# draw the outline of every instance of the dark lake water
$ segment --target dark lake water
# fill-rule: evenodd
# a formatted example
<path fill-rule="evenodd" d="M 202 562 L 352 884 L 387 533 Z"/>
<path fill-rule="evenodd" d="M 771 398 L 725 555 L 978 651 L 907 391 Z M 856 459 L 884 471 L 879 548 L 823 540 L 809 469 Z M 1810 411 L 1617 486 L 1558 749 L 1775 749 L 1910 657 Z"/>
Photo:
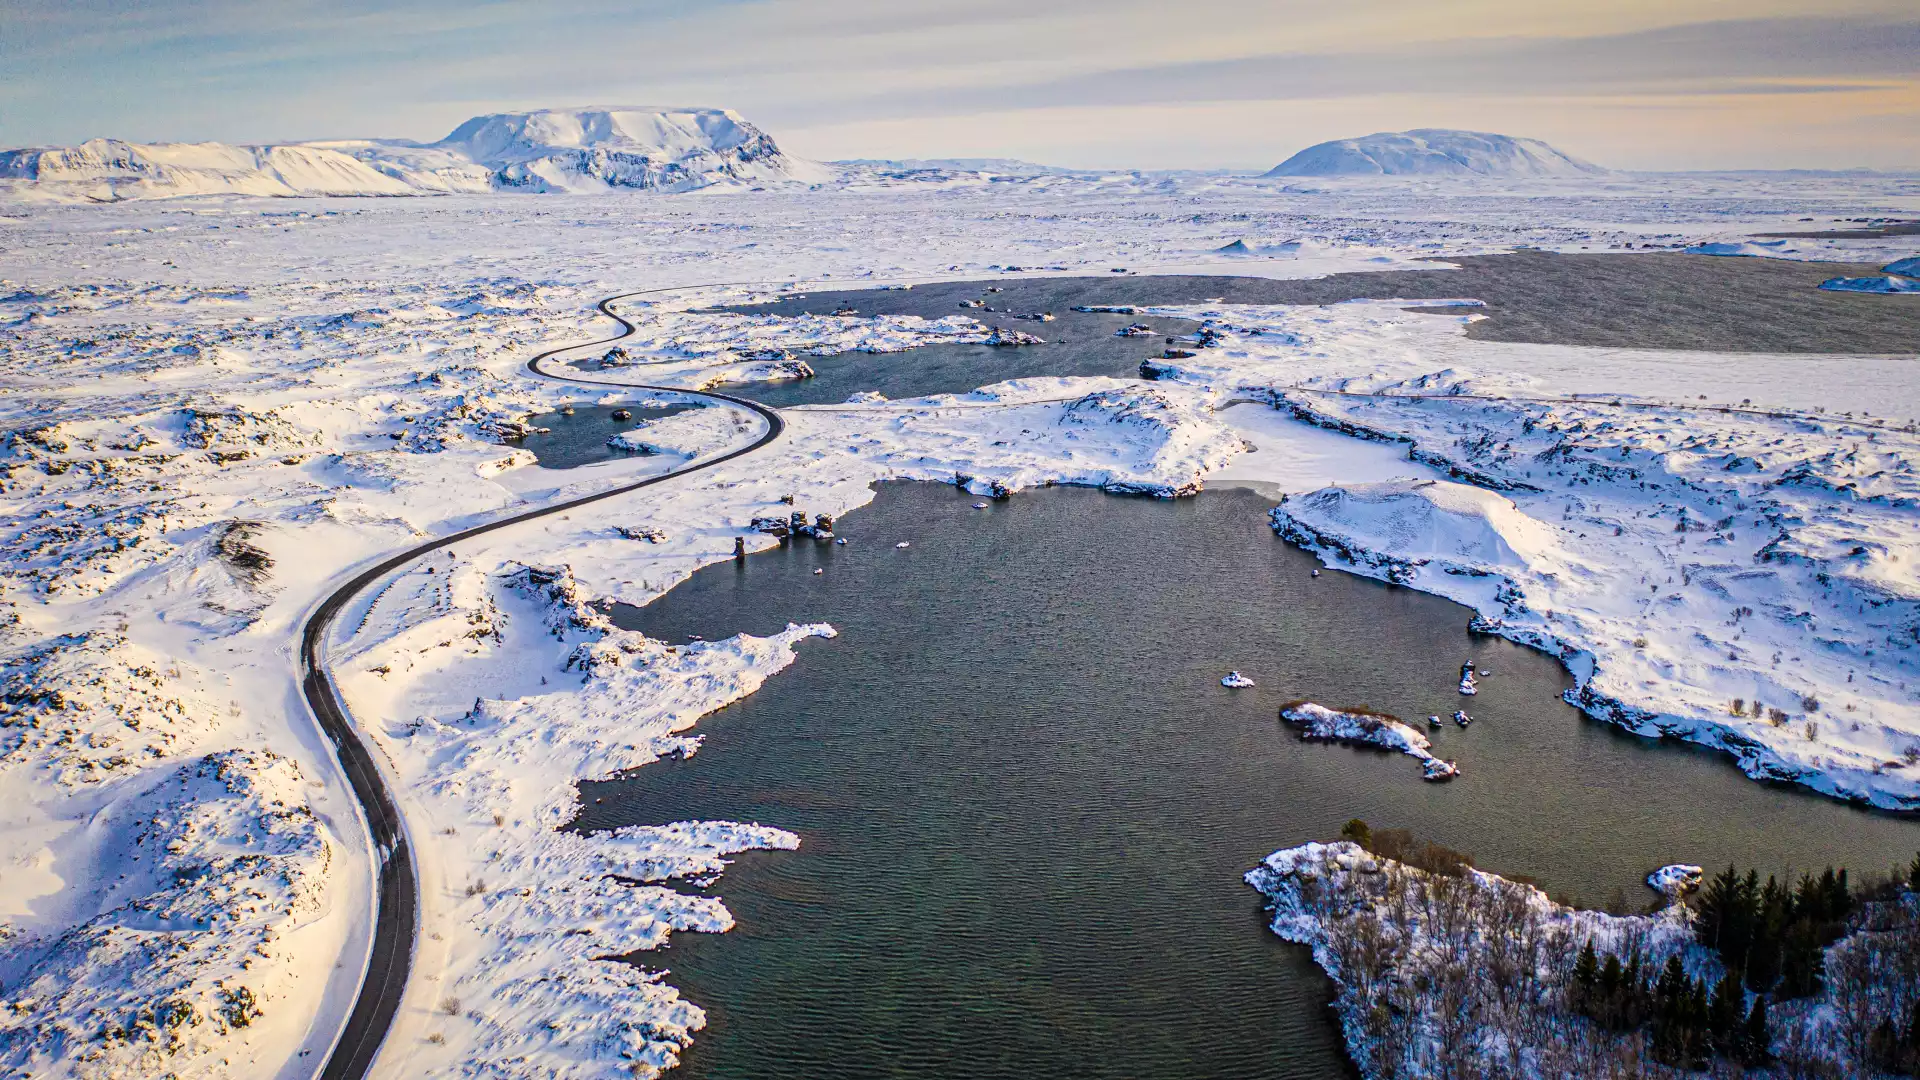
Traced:
<path fill-rule="evenodd" d="M 1877 870 L 1920 849 L 1920 824 L 1743 778 L 1721 754 L 1634 737 L 1585 718 L 1558 698 L 1570 680 L 1550 658 L 1465 630 L 1469 612 L 1440 598 L 1327 571 L 1270 532 L 1265 497 L 1233 489 L 1170 503 L 1067 488 L 1025 493 L 981 511 L 954 488 L 902 483 L 838 522 L 846 547 L 803 542 L 704 570 L 646 609 L 618 608 L 615 621 L 670 640 L 777 631 L 789 621 L 831 621 L 841 637 L 803 643 L 798 661 L 750 698 L 701 721 L 702 752 L 583 789 L 582 829 L 704 818 L 756 820 L 799 832 L 799 852 L 747 853 L 715 886 L 740 922 L 728 935 L 683 934 L 639 962 L 661 966 L 711 1017 L 680 1073 L 690 1078 L 1171 1076 L 1319 1078 L 1350 1072 L 1325 1006 L 1331 989 L 1304 951 L 1276 940 L 1241 875 L 1273 849 L 1334 835 L 1353 816 L 1467 850 L 1483 865 L 1589 904 L 1647 904 L 1646 871 L 1674 860 L 1795 872 L 1832 863 Z M 1127 277 L 952 283 L 894 292 L 816 293 L 742 311 L 963 314 L 1049 339 L 1036 347 L 937 346 L 899 354 L 810 358 L 818 378 L 741 390 L 774 406 L 837 402 L 862 389 L 901 399 L 1034 375 L 1131 375 L 1165 340 L 1113 336 L 1132 316 L 1072 313 L 1073 304 L 1332 302 L 1354 296 L 1479 296 L 1492 304 L 1475 337 L 1664 348 L 1882 351 L 1911 317 L 1818 294 L 1810 275 L 1834 269 L 1683 256 L 1513 256 L 1461 260 L 1465 268 L 1282 282 L 1243 278 Z M 1379 707 L 1415 721 L 1466 704 L 1479 722 L 1434 733 L 1437 751 L 1463 765 L 1458 783 L 1427 786 L 1411 758 L 1300 742 L 1276 717 L 1285 700 Z M 1459 663 L 1467 655 L 1493 671 L 1472 700 L 1454 694 Z M 1229 667 L 1259 681 L 1250 691 L 1218 686 Z M 599 442 L 619 428 L 571 423 Z M 1165 335 L 1191 324 L 1145 319 Z M 1012 317 L 1051 309 L 1049 324 Z M 978 297 L 999 311 L 958 308 Z"/>
<path fill-rule="evenodd" d="M 816 372 L 814 378 L 774 384 L 755 384 L 729 388 L 775 407 L 843 402 L 855 392 L 872 390 L 895 400 L 939 393 L 960 393 L 1001 381 L 1030 376 L 1106 376 L 1136 378 L 1142 360 L 1159 355 L 1166 348 L 1165 337 L 1193 332 L 1191 321 L 1072 312 L 1071 305 L 1090 301 L 1023 287 L 1028 283 L 1013 283 L 1001 294 L 986 293 L 978 283 L 886 292 L 815 294 L 774 304 L 734 309 L 768 314 L 830 313 L 849 302 L 863 314 L 916 314 L 931 319 L 963 314 L 985 324 L 1024 332 L 1043 339 L 1043 344 L 1022 346 L 936 345 L 890 354 L 847 353 L 806 359 Z M 1118 337 L 1115 331 L 1135 321 L 1154 328 L 1154 336 Z M 1014 307 L 1014 312 L 958 308 L 961 299 L 985 299 L 996 309 Z M 1015 314 L 1034 314 L 1050 310 L 1056 315 L 1053 323 L 1017 318 Z"/>
<path fill-rule="evenodd" d="M 646 421 L 672 415 L 685 410 L 688 406 L 645 407 L 631 403 L 616 402 L 605 404 L 576 403 L 571 415 L 559 411 L 536 414 L 529 418 L 529 423 L 550 430 L 507 443 L 534 452 L 541 468 L 566 469 L 617 458 L 645 456 L 646 452 L 617 449 L 607 444 L 607 440 Z M 613 419 L 612 412 L 627 409 L 632 415 L 625 421 Z"/>
<path fill-rule="evenodd" d="M 1330 987 L 1303 951 L 1275 939 L 1241 874 L 1277 847 L 1334 836 L 1349 817 L 1406 828 L 1586 902 L 1651 900 L 1640 879 L 1659 864 L 1889 867 L 1920 848 L 1920 824 L 1745 779 L 1721 755 L 1637 738 L 1587 719 L 1557 698 L 1570 682 L 1553 660 L 1498 639 L 1468 635 L 1466 609 L 1429 595 L 1327 571 L 1270 532 L 1265 497 L 1233 489 L 1170 502 L 1062 488 L 1025 493 L 976 511 L 973 496 L 946 486 L 895 483 L 837 524 L 846 547 L 806 542 L 706 569 L 645 609 L 619 608 L 617 622 L 669 640 L 777 630 L 790 620 L 832 622 L 842 636 L 802 644 L 798 661 L 751 697 L 701 721 L 705 747 L 690 760 L 657 762 L 620 781 L 584 785 L 580 829 L 713 818 L 761 821 L 799 832 L 800 851 L 745 855 L 715 886 L 740 922 L 728 935 L 677 934 L 666 952 L 641 955 L 710 1012 L 711 1025 L 685 1057 L 684 1077 L 1330 1077 L 1349 1068 L 1325 1009 Z M 1435 732 L 1436 750 L 1463 765 L 1459 782 L 1428 786 L 1411 758 L 1301 742 L 1276 718 L 1281 702 L 1304 697 L 1334 705 L 1367 704 L 1414 720 L 1466 704 L 1478 722 Z M 1452 690 L 1464 656 L 1493 671 L 1472 700 Z M 1232 667 L 1258 680 L 1256 689 L 1228 691 L 1217 680 Z"/>
<path fill-rule="evenodd" d="M 1455 269 L 1345 273 L 1310 279 L 1177 275 L 1118 275 L 1044 278 L 1012 276 L 994 281 L 919 285 L 910 290 L 818 293 L 735 311 L 832 313 L 843 302 L 866 314 L 967 314 L 989 323 L 1002 323 L 1004 316 L 957 308 L 960 300 L 979 298 L 1021 312 L 1053 310 L 1064 320 L 1076 304 L 1328 304 L 1355 298 L 1477 298 L 1490 318 L 1471 325 L 1468 336 L 1488 340 L 1631 348 L 1782 352 L 1911 354 L 1920 335 L 1920 304 L 1893 302 L 1906 298 L 1824 292 L 1816 286 L 1831 276 L 1872 276 L 1880 265 L 1658 253 L 1622 254 L 1516 253 L 1446 259 Z M 1006 322 L 1013 328 L 1035 329 L 1030 322 Z"/>

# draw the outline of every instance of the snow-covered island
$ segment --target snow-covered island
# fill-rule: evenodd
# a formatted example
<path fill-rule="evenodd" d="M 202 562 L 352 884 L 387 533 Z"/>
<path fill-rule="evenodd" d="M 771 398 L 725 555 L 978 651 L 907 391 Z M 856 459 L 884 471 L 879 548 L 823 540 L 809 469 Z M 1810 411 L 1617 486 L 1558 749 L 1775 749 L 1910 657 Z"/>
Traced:
<path fill-rule="evenodd" d="M 1281 707 L 1280 717 L 1296 726 L 1303 739 L 1340 742 L 1398 752 L 1413 757 L 1422 763 L 1424 778 L 1431 781 L 1450 780 L 1459 774 L 1458 766 L 1454 762 L 1440 759 L 1431 753 L 1429 739 L 1412 725 L 1390 715 L 1362 709 L 1335 710 L 1307 701 L 1296 701 Z"/>

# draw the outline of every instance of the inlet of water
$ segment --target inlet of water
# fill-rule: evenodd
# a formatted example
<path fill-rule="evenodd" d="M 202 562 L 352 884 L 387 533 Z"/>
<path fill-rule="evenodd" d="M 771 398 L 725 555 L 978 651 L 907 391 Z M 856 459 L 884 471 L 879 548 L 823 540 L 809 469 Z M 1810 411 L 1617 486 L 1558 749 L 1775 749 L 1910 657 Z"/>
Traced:
<path fill-rule="evenodd" d="M 582 830 L 710 817 L 760 821 L 800 832 L 800 851 L 744 855 L 718 884 L 740 925 L 726 936 L 677 935 L 668 950 L 634 958 L 660 966 L 711 1015 L 682 1072 L 692 1078 L 1155 1076 L 1322 1078 L 1350 1071 L 1326 1006 L 1331 988 L 1303 951 L 1277 941 L 1241 875 L 1272 849 L 1334 835 L 1353 816 L 1469 851 L 1485 867 L 1588 903 L 1646 904 L 1645 872 L 1673 860 L 1792 873 L 1836 863 L 1867 871 L 1906 861 L 1920 844 L 1920 824 L 1743 778 L 1722 754 L 1638 738 L 1585 718 L 1558 698 L 1570 680 L 1551 658 L 1465 630 L 1469 611 L 1439 598 L 1329 571 L 1271 534 L 1262 494 L 1226 489 L 1171 503 L 1066 488 L 1021 494 L 982 510 L 953 488 L 897 483 L 836 524 L 846 547 L 805 541 L 703 571 L 645 609 L 617 608 L 616 622 L 670 640 L 771 632 L 791 621 L 831 621 L 842 636 L 803 644 L 799 660 L 750 698 L 701 721 L 702 752 L 583 789 Z M 902 399 L 1032 375 L 1131 375 L 1165 340 L 1113 336 L 1132 316 L 1074 314 L 1075 303 L 1331 302 L 1351 296 L 1479 296 L 1495 302 L 1489 337 L 1643 347 L 1808 349 L 1807 320 L 1775 318 L 1774 308 L 1831 303 L 1726 260 L 1609 256 L 1605 265 L 1517 256 L 1463 262 L 1467 271 L 1345 276 L 1313 283 L 1221 278 L 1024 279 L 794 298 L 748 311 L 952 314 L 973 298 L 1001 310 L 964 313 L 1049 339 L 1034 347 L 936 346 L 902 354 L 812 358 L 818 378 L 742 391 L 776 405 L 838 402 L 863 389 Z M 1478 723 L 1435 733 L 1436 750 L 1464 768 L 1453 785 L 1424 785 L 1411 758 L 1300 742 L 1276 717 L 1287 699 L 1370 705 L 1416 721 L 1460 706 L 1454 683 L 1463 657 L 1493 671 L 1468 705 Z M 1631 300 L 1652 287 L 1702 318 Z M 1231 667 L 1255 678 L 1257 688 L 1229 692 L 1217 680 Z M 1146 320 L 1162 335 L 1192 330 L 1177 320 Z"/>
<path fill-rule="evenodd" d="M 618 449 L 608 444 L 610 438 L 643 423 L 684 411 L 688 405 L 653 406 L 628 402 L 578 403 L 566 406 L 560 411 L 536 414 L 527 421 L 534 427 L 548 429 L 508 443 L 535 453 L 539 467 L 549 469 L 568 469 L 621 457 L 644 456 L 646 452 Z M 614 419 L 613 414 L 622 410 L 630 414 L 626 420 Z"/>
<path fill-rule="evenodd" d="M 841 637 L 802 645 L 799 661 L 751 697 L 701 722 L 702 751 L 583 789 L 582 829 L 711 817 L 761 821 L 801 833 L 799 852 L 748 855 L 718 883 L 741 926 L 725 936 L 678 935 L 665 953 L 645 955 L 714 1016 L 686 1063 L 686 1077 L 1077 1076 L 1327 1077 L 1348 1068 L 1324 1008 L 1330 988 L 1303 953 L 1273 938 L 1241 874 L 1274 848 L 1334 836 L 1354 816 L 1473 852 L 1482 865 L 1587 901 L 1649 902 L 1643 874 L 1671 860 L 1793 871 L 1833 863 L 1871 870 L 1906 860 L 1920 844 L 1917 824 L 1744 778 L 1719 754 L 1640 739 L 1585 718 L 1558 699 L 1569 679 L 1551 658 L 1465 630 L 1469 611 L 1436 597 L 1328 571 L 1271 533 L 1260 494 L 1229 489 L 1169 503 L 1066 488 L 1024 493 L 979 511 L 972 496 L 942 485 L 894 484 L 837 524 L 846 547 L 806 541 L 703 571 L 645 609 L 619 608 L 616 621 L 668 640 L 776 630 L 790 620 L 832 622 Z M 1469 705 L 1477 724 L 1436 732 L 1436 750 L 1461 762 L 1464 777 L 1449 786 L 1424 785 L 1411 758 L 1300 742 L 1275 715 L 1290 698 L 1372 706 L 1414 719 L 1455 709 L 1458 665 L 1467 655 L 1492 672 Z M 1232 667 L 1258 680 L 1256 689 L 1229 692 L 1217 680 Z"/>

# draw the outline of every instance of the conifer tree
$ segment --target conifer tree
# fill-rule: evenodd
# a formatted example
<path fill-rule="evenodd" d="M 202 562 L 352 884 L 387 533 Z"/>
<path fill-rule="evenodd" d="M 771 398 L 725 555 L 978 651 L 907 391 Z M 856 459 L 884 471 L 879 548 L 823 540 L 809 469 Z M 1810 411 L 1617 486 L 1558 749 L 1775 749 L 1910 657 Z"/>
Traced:
<path fill-rule="evenodd" d="M 1742 1017 L 1745 996 L 1739 973 L 1729 968 L 1715 986 L 1707 1011 L 1707 1027 L 1714 1046 L 1721 1051 L 1730 1051 L 1733 1045 L 1735 1033 Z"/>
<path fill-rule="evenodd" d="M 1573 968 L 1574 1002 L 1576 1009 L 1584 1014 L 1592 1015 L 1600 979 L 1600 967 L 1591 938 L 1587 938 Z"/>
<path fill-rule="evenodd" d="M 1692 987 L 1679 957 L 1675 955 L 1669 958 L 1654 986 L 1652 1005 L 1652 1048 L 1656 1060 L 1669 1065 L 1684 1065 L 1687 1061 L 1686 1047 L 1687 1023 Z"/>
<path fill-rule="evenodd" d="M 1787 998 L 1807 997 L 1818 993 L 1823 985 L 1823 950 L 1825 943 L 1819 926 L 1814 921 L 1797 921 L 1789 928 L 1780 950 L 1780 975 L 1778 993 Z"/>
<path fill-rule="evenodd" d="M 1609 952 L 1601 971 L 1599 981 L 1600 996 L 1595 1018 L 1604 1026 L 1611 1029 L 1622 1027 L 1624 1018 L 1621 1003 L 1626 994 L 1627 976 L 1617 955 Z"/>
<path fill-rule="evenodd" d="M 1770 1044 L 1772 1038 L 1767 1016 L 1767 999 L 1763 996 L 1756 996 L 1741 1031 L 1741 1062 L 1749 1066 L 1757 1066 L 1771 1060 Z"/>
<path fill-rule="evenodd" d="M 1734 866 L 1730 863 L 1726 870 L 1714 876 L 1700 892 L 1695 923 L 1696 939 L 1704 946 L 1718 950 L 1725 954 L 1724 938 L 1739 891 L 1739 879 Z M 1916 865 L 1920 867 L 1920 857 L 1916 857 Z"/>
<path fill-rule="evenodd" d="M 1791 890 L 1770 876 L 1765 885 L 1758 893 L 1752 941 L 1747 953 L 1745 968 L 1747 987 L 1756 992 L 1767 992 L 1778 981 L 1780 973 L 1780 954 L 1782 939 L 1789 923 L 1793 905 Z"/>

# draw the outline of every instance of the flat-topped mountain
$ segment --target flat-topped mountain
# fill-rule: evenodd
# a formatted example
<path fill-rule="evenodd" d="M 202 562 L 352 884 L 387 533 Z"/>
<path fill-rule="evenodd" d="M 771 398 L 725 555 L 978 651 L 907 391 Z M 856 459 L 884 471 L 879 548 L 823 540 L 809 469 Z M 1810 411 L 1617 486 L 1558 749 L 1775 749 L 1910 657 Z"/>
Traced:
<path fill-rule="evenodd" d="M 1418 129 L 1402 132 L 1382 132 L 1358 138 L 1329 141 L 1301 150 L 1264 175 L 1269 176 L 1468 175 L 1519 177 L 1579 176 L 1605 174 L 1608 170 L 1567 154 L 1539 140 L 1497 134 L 1445 129 Z"/>

